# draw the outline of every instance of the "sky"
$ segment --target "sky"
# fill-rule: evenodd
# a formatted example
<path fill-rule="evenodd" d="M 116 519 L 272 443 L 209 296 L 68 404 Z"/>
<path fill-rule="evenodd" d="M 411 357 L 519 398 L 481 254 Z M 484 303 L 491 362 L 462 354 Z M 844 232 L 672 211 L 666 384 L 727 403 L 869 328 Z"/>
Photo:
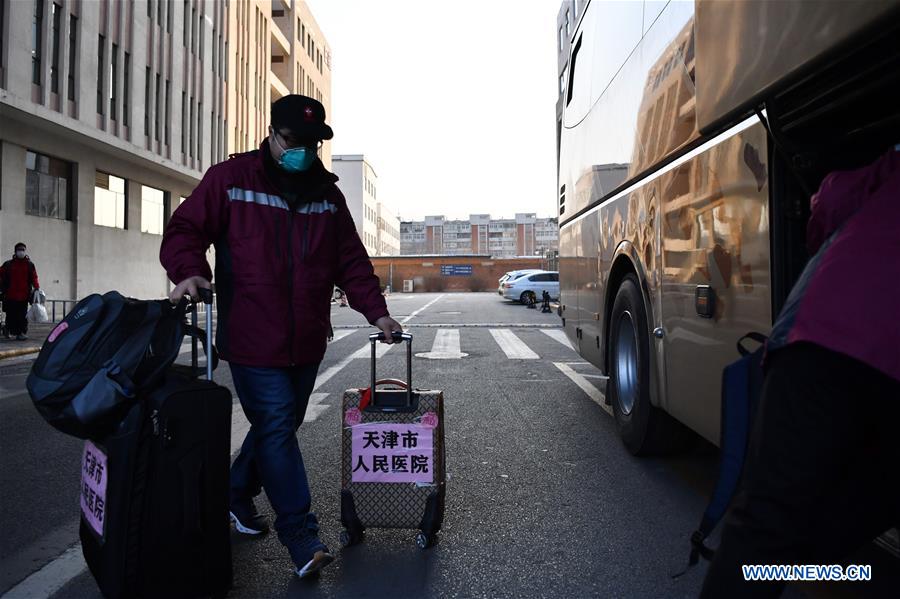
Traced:
<path fill-rule="evenodd" d="M 556 17 L 561 3 L 556 0 L 306 0 L 329 44 L 332 55 L 332 105 L 328 120 L 334 130 L 332 154 L 363 154 L 377 174 L 378 198 L 405 220 L 420 220 L 428 214 L 466 219 L 469 214 L 489 214 L 494 218 L 511 217 L 518 212 L 530 212 L 542 216 L 556 216 L 555 108 L 557 97 Z"/>

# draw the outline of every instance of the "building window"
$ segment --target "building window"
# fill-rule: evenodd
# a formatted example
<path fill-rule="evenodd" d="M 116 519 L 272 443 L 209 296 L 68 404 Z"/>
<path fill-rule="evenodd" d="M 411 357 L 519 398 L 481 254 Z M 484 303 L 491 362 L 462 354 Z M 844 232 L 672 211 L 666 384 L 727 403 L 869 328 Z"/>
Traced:
<path fill-rule="evenodd" d="M 97 81 L 97 114 L 104 115 L 104 101 L 102 88 L 103 84 L 104 62 L 105 39 L 103 35 L 100 35 L 98 39 L 98 58 Z"/>
<path fill-rule="evenodd" d="M 165 114 L 166 122 L 164 131 L 165 137 L 165 145 L 170 145 L 170 132 L 171 126 L 170 122 L 171 106 L 170 82 L 167 78 L 165 89 Z"/>
<path fill-rule="evenodd" d="M 95 171 L 95 180 L 94 225 L 122 229 L 126 229 L 126 183 L 124 179 L 98 171 Z"/>
<path fill-rule="evenodd" d="M 42 39 L 43 17 L 43 0 L 35 0 L 32 27 L 32 82 L 37 85 L 41 85 L 41 53 Z"/>
<path fill-rule="evenodd" d="M 149 121 L 150 115 L 149 107 L 150 103 L 151 72 L 149 65 L 145 71 L 145 86 L 144 111 L 144 128 L 145 136 L 149 137 L 150 133 Z"/>
<path fill-rule="evenodd" d="M 110 72 L 110 88 L 109 92 L 110 104 L 110 116 L 111 120 L 117 120 L 116 101 L 116 94 L 118 77 L 117 76 L 117 62 L 118 48 L 117 44 L 112 44 L 112 48 Z"/>
<path fill-rule="evenodd" d="M 123 108 L 123 120 L 125 127 L 130 126 L 129 102 L 130 94 L 129 92 L 130 88 L 130 54 L 126 51 L 124 54 L 124 71 Z"/>
<path fill-rule="evenodd" d="M 62 7 L 55 3 L 51 3 L 52 19 L 52 44 L 51 67 L 51 91 L 58 94 L 59 86 L 59 66 Z"/>
<path fill-rule="evenodd" d="M 141 232 L 158 235 L 163 234 L 164 224 L 165 202 L 166 193 L 160 190 L 142 184 L 141 231 Z"/>
<path fill-rule="evenodd" d="M 76 55 L 76 44 L 77 26 L 78 18 L 70 14 L 69 35 L 69 65 L 67 78 L 68 84 L 68 99 L 75 101 L 75 77 Z"/>
<path fill-rule="evenodd" d="M 167 33 L 171 33 L 173 16 L 173 8 L 171 3 L 167 3 L 167 22 L 166 29 Z"/>
<path fill-rule="evenodd" d="M 192 96 L 190 99 L 190 119 L 188 123 L 189 131 L 189 143 L 188 148 L 190 157 L 193 158 L 194 138 L 193 134 L 194 112 L 194 100 Z"/>
<path fill-rule="evenodd" d="M 196 153 L 198 161 L 202 161 L 202 116 L 203 112 L 202 103 L 198 103 L 197 119 L 197 123 L 196 138 L 197 144 Z M 200 162 L 200 168 L 202 168 L 202 162 Z"/>
<path fill-rule="evenodd" d="M 181 151 L 183 155 L 186 151 L 186 130 L 187 124 L 186 122 L 187 104 L 186 92 L 182 91 L 182 96 L 181 126 Z"/>
<path fill-rule="evenodd" d="M 68 162 L 30 151 L 26 151 L 26 214 L 69 221 L 70 192 L 72 188 L 72 164 Z"/>
<path fill-rule="evenodd" d="M 155 87 L 154 91 L 155 97 L 155 118 L 154 137 L 158 142 L 160 139 L 160 128 L 161 114 L 160 91 L 161 86 L 160 83 L 160 76 L 157 72 L 155 79 Z"/>

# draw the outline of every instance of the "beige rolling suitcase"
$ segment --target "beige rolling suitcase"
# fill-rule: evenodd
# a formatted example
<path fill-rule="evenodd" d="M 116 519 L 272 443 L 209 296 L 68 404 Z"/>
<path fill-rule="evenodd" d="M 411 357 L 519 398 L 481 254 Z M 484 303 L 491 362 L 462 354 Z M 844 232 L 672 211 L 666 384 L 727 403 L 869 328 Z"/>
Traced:
<path fill-rule="evenodd" d="M 402 340 L 406 344 L 407 366 L 406 381 L 391 379 L 376 380 L 376 343 L 384 334 L 373 334 L 369 337 L 372 350 L 370 388 L 345 390 L 342 403 L 342 464 L 341 519 L 344 529 L 341 535 L 341 543 L 346 546 L 361 542 L 366 527 L 419 529 L 415 541 L 422 550 L 432 545 L 442 524 L 446 489 L 445 468 L 443 392 L 439 391 L 414 389 L 412 385 L 412 336 L 407 333 L 394 333 L 395 342 Z"/>

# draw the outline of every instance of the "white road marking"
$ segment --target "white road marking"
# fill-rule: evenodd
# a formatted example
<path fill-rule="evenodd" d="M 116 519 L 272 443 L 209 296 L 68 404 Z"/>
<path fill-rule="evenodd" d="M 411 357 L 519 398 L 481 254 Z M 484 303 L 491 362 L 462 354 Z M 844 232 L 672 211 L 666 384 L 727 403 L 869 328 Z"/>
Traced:
<path fill-rule="evenodd" d="M 247 433 L 250 429 L 250 424 L 245 415 L 242 407 L 239 403 L 233 404 L 232 413 L 231 442 L 231 456 L 235 455 L 240 448 L 245 438 Z"/>
<path fill-rule="evenodd" d="M 430 352 L 416 354 L 417 357 L 432 359 L 460 359 L 469 355 L 460 351 L 460 337 L 459 330 L 455 329 L 439 329 L 435 338 Z"/>
<path fill-rule="evenodd" d="M 80 543 L 76 543 L 55 559 L 33 573 L 3 595 L 1 599 L 33 599 L 50 597 L 72 579 L 78 576 L 86 570 L 87 566 L 83 556 Z"/>
<path fill-rule="evenodd" d="M 569 348 L 574 350 L 574 348 L 563 330 L 557 329 L 541 329 L 543 333 Z"/>
<path fill-rule="evenodd" d="M 338 363 L 332 366 L 322 373 L 318 375 L 315 386 L 314 391 L 318 389 L 350 363 L 354 358 L 369 358 L 371 354 L 370 344 L 368 343 L 355 352 L 349 355 Z M 404 324 L 421 313 L 436 302 L 442 298 L 445 294 L 443 293 L 399 322 Z M 376 358 L 381 358 L 391 349 L 398 344 L 390 344 L 376 343 Z"/>
<path fill-rule="evenodd" d="M 321 403 L 328 397 L 329 393 L 311 393 L 304 421 L 304 423 L 315 421 L 321 413 L 325 411 L 329 406 Z"/>
<path fill-rule="evenodd" d="M 438 301 L 445 296 L 442 294 L 437 297 L 428 303 L 424 306 L 416 310 L 407 317 L 400 321 L 401 324 L 406 324 L 410 320 L 418 315 Z"/>
<path fill-rule="evenodd" d="M 606 404 L 604 395 L 583 376 L 575 371 L 566 363 L 554 362 L 554 365 L 587 394 L 594 402 L 611 415 L 613 415 L 612 407 Z"/>
<path fill-rule="evenodd" d="M 346 357 L 338 363 L 332 366 L 318 376 L 316 380 L 314 391 L 318 389 L 346 366 L 354 359 L 359 358 L 369 358 L 371 354 L 371 348 L 369 343 L 368 343 Z M 390 344 L 376 343 L 376 358 L 380 358 L 385 355 L 388 351 L 398 344 Z"/>
<path fill-rule="evenodd" d="M 349 330 L 335 330 L 333 338 L 332 343 L 340 340 L 355 332 L 355 329 L 351 329 Z"/>
<path fill-rule="evenodd" d="M 539 356 L 534 352 L 510 330 L 506 329 L 491 329 L 490 332 L 502 350 L 509 359 L 539 359 Z"/>

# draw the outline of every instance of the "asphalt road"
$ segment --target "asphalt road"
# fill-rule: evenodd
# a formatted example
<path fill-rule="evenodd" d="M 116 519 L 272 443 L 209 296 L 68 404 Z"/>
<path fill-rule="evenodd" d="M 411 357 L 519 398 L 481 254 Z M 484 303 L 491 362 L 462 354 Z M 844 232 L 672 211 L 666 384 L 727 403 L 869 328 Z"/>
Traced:
<path fill-rule="evenodd" d="M 368 385 L 369 363 L 363 348 L 367 347 L 365 321 L 350 308 L 331 308 L 336 336 L 319 370 L 320 382 L 299 437 L 325 541 L 339 557 L 317 580 L 295 580 L 289 559 L 275 535 L 249 539 L 233 534 L 235 577 L 231 597 L 696 597 L 706 566 L 702 564 L 675 582 L 669 577 L 686 563 L 688 539 L 700 516 L 715 476 L 716 449 L 702 442 L 687 455 L 662 459 L 637 459 L 628 454 L 617 437 L 614 422 L 602 405 L 602 377 L 559 338 L 559 318 L 504 301 L 495 294 L 395 294 L 388 299 L 392 314 L 414 333 L 414 353 L 440 354 L 414 358 L 413 384 L 445 391 L 449 483 L 445 521 L 437 546 L 422 552 L 413 545 L 414 531 L 369 531 L 364 544 L 343 550 L 339 547 L 340 399 L 344 389 Z M 29 360 L 0 361 L 0 491 L 2 498 L 0 549 L 0 591 L 36 589 L 34 596 L 77 599 L 101 597 L 91 577 L 81 567 L 77 551 L 58 557 L 77 540 L 79 441 L 55 432 L 40 419 L 23 390 Z M 872 563 L 875 581 L 867 584 L 810 585 L 790 588 L 785 597 L 891 596 L 900 586 L 898 561 L 869 547 L 849 563 Z M 378 362 L 380 376 L 404 376 L 404 350 L 394 346 Z M 226 365 L 216 374 L 219 383 L 232 387 Z M 257 503 L 273 518 L 267 501 Z"/>

